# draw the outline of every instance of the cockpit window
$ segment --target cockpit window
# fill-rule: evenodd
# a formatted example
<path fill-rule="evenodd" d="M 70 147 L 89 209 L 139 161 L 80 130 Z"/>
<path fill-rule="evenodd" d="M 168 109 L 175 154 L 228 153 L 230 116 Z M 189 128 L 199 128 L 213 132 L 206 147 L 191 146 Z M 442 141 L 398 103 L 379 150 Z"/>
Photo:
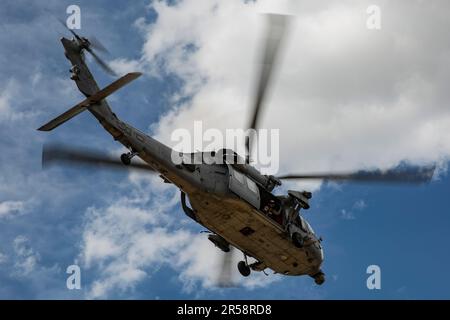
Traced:
<path fill-rule="evenodd" d="M 233 170 L 233 174 L 235 178 L 239 183 L 244 184 L 244 175 L 238 171 L 237 170 Z"/>
<path fill-rule="evenodd" d="M 247 181 L 247 184 L 249 189 L 256 194 L 258 193 L 258 188 L 255 182 L 250 179 L 251 178 L 246 177 Z"/>
<path fill-rule="evenodd" d="M 308 222 L 303 218 L 299 216 L 298 217 L 301 223 L 301 227 L 304 231 L 314 234 L 316 233 L 314 231 Z"/>
<path fill-rule="evenodd" d="M 311 234 L 315 234 L 314 231 L 310 225 L 307 221 L 303 219 L 303 223 L 305 226 L 308 232 L 313 233 Z"/>

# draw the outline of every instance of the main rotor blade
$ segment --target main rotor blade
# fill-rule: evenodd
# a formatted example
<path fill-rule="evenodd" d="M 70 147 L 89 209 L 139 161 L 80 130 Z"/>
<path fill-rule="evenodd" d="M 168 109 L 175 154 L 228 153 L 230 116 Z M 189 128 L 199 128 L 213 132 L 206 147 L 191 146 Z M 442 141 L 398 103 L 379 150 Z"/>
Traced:
<path fill-rule="evenodd" d="M 216 283 L 218 287 L 226 288 L 235 287 L 236 285 L 233 281 L 233 276 L 232 272 L 233 266 L 233 261 L 234 249 L 235 248 L 230 245 L 230 251 L 226 253 L 224 251 L 222 254 L 221 260 L 220 271 L 216 280 Z"/>
<path fill-rule="evenodd" d="M 256 129 L 258 126 L 258 122 L 260 114 L 261 108 L 263 104 L 269 82 L 273 73 L 276 60 L 278 53 L 279 53 L 282 41 L 285 36 L 289 20 L 287 16 L 274 14 L 268 14 L 268 29 L 266 33 L 261 66 L 258 77 L 256 81 L 257 85 L 253 104 L 251 108 L 251 115 L 248 127 L 250 129 Z M 248 154 L 250 153 L 250 143 L 248 138 L 246 141 L 246 146 Z"/>
<path fill-rule="evenodd" d="M 90 149 L 80 148 L 71 148 L 66 146 L 49 144 L 43 146 L 42 159 L 42 166 L 44 169 L 59 164 L 63 164 L 73 166 L 85 166 L 98 167 L 102 166 L 114 169 L 124 170 L 133 169 L 149 171 L 153 171 L 155 170 L 145 163 L 132 163 L 129 165 L 124 165 L 118 158 L 107 156 L 105 153 Z"/>
<path fill-rule="evenodd" d="M 104 71 L 113 76 L 117 76 L 116 72 L 114 71 L 99 57 L 98 56 L 92 49 L 88 47 L 88 48 L 85 49 L 92 55 L 94 59 L 101 67 Z"/>
<path fill-rule="evenodd" d="M 397 168 L 385 171 L 376 170 L 374 171 L 363 171 L 344 173 L 329 173 L 307 174 L 291 174 L 280 176 L 277 179 L 290 180 L 318 180 L 322 179 L 332 181 L 351 181 L 358 182 L 403 183 L 418 184 L 430 182 L 433 176 L 435 170 L 435 166 L 430 166 L 426 167 L 420 167 L 404 169 Z"/>

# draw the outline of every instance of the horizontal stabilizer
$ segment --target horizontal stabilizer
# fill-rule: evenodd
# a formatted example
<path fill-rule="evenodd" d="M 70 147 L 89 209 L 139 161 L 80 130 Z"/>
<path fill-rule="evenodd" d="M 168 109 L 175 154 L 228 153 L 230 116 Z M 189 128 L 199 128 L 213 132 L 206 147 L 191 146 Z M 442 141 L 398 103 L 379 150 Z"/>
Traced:
<path fill-rule="evenodd" d="M 38 130 L 43 131 L 50 131 L 69 120 L 80 113 L 86 110 L 87 107 L 86 102 L 88 100 L 84 100 L 84 101 L 77 105 L 73 107 L 64 113 L 47 123 L 39 128 Z"/>
<path fill-rule="evenodd" d="M 94 94 L 86 99 L 41 127 L 37 130 L 44 131 L 50 131 L 57 127 L 84 111 L 90 106 L 96 104 L 124 86 L 141 76 L 142 74 L 138 72 L 129 73 L 115 81 L 103 89 Z"/>
<path fill-rule="evenodd" d="M 103 89 L 86 99 L 88 102 L 89 100 L 89 105 L 91 105 L 99 102 L 105 98 L 126 85 L 131 82 L 135 80 L 143 74 L 139 72 L 132 72 L 134 73 L 129 73 L 115 81 Z"/>

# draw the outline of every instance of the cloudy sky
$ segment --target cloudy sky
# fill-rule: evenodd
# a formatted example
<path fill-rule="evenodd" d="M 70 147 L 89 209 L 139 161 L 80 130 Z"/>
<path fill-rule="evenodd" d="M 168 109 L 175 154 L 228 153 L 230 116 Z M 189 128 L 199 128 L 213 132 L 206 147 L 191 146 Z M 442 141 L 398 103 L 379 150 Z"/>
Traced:
<path fill-rule="evenodd" d="M 114 1 L 45 1 L 5 0 L 0 5 L 0 145 L 3 151 L 0 155 L 0 298 L 114 299 L 227 298 L 343 299 L 348 298 L 450 298 L 449 254 L 450 204 L 447 164 L 450 153 L 450 92 L 447 87 L 450 82 L 450 2 L 443 0 L 352 1 L 244 0 Z M 180 208 L 178 191 L 155 177 L 93 169 L 56 168 L 45 172 L 41 168 L 41 153 L 44 142 L 59 142 L 88 147 L 119 155 L 121 149 L 87 112 L 49 133 L 37 132 L 36 128 L 83 99 L 68 75 L 69 64 L 58 39 L 68 35 L 54 17 L 65 17 L 68 5 L 80 5 L 83 36 L 96 35 L 112 53 L 104 57 L 121 73 L 139 70 L 146 75 L 108 99 L 117 116 L 168 144 L 173 130 L 180 128 L 192 129 L 195 120 L 202 120 L 205 128 L 244 128 L 247 118 L 265 21 L 260 14 L 270 12 L 291 15 L 291 25 L 261 120 L 263 128 L 280 129 L 280 172 L 386 168 L 403 163 L 422 164 L 438 163 L 438 172 L 431 184 L 424 186 L 396 186 L 313 183 L 290 187 L 314 189 L 312 208 L 305 214 L 317 233 L 324 238 L 326 283 L 318 288 L 309 277 L 283 277 L 276 275 L 253 274 L 236 288 L 221 289 L 214 286 L 221 255 L 207 239 L 201 228 L 184 216 Z M 81 267 L 81 290 L 66 289 L 66 268 L 74 263 Z M 367 266 L 380 265 L 382 276 L 382 290 L 367 290 Z M 377 5 L 381 10 L 381 30 L 367 29 L 368 5 Z M 113 81 L 87 59 L 101 87 Z"/>

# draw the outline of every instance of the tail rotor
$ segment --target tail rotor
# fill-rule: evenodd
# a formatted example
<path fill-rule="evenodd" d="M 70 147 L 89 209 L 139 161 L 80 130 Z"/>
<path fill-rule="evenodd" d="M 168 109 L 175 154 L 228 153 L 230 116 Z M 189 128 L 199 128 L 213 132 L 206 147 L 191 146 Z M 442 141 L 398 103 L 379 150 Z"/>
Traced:
<path fill-rule="evenodd" d="M 73 35 L 79 46 L 81 50 L 85 50 L 90 53 L 96 63 L 107 73 L 112 76 L 116 77 L 117 73 L 102 59 L 99 56 L 94 50 L 105 53 L 109 53 L 105 46 L 96 38 L 92 36 L 90 40 L 85 37 L 80 36 L 72 29 L 68 27 L 66 23 L 63 20 L 59 19 L 57 20 Z"/>

